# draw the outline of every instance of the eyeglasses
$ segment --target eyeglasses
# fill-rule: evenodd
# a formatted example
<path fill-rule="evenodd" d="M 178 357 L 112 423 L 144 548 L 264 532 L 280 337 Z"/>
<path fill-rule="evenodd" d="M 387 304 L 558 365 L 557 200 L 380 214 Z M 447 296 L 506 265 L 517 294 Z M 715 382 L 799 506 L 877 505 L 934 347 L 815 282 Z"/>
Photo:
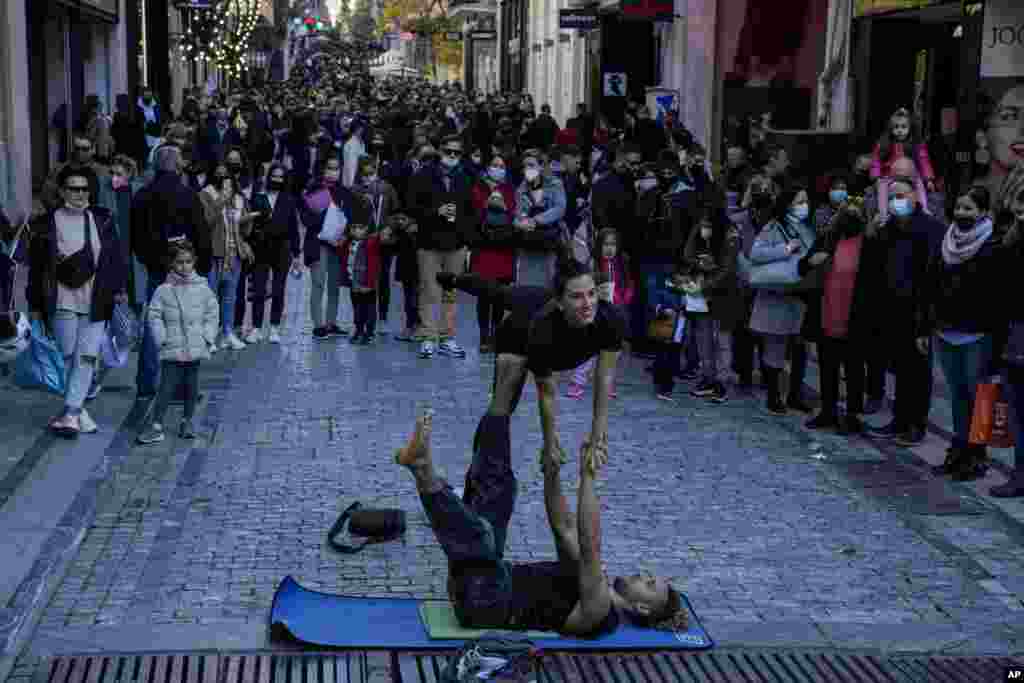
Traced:
<path fill-rule="evenodd" d="M 441 151 L 446 155 L 444 156 L 457 158 L 462 156 L 462 150 L 454 149 L 445 149 Z"/>
<path fill-rule="evenodd" d="M 89 186 L 65 186 L 65 191 L 70 194 L 77 193 L 89 193 Z"/>
<path fill-rule="evenodd" d="M 76 151 L 80 151 L 87 152 L 92 151 L 92 146 L 90 145 L 75 145 L 74 148 Z"/>

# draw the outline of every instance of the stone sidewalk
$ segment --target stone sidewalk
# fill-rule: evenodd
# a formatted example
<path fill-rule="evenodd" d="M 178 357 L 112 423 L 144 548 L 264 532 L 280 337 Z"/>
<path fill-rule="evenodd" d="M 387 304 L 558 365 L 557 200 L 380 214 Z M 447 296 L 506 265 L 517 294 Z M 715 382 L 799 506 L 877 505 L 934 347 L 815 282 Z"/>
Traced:
<path fill-rule="evenodd" d="M 52 591 L 36 590 L 35 628 L 22 628 L 3 654 L 19 656 L 9 679 L 24 683 L 44 656 L 76 652 L 266 648 L 269 605 L 277 582 L 289 573 L 309 588 L 360 595 L 445 597 L 445 561 L 419 506 L 410 477 L 390 463 L 393 449 L 406 438 L 417 413 L 427 403 L 435 408 L 435 459 L 457 486 L 469 462 L 469 443 L 487 399 L 493 365 L 477 356 L 473 300 L 460 302 L 460 330 L 469 358 L 420 360 L 413 346 L 381 337 L 375 347 L 353 347 L 345 340 L 312 342 L 304 302 L 305 285 L 290 284 L 286 343 L 220 355 L 202 371 L 207 402 L 200 441 L 136 448 L 130 407 L 111 402 L 105 424 L 126 426 L 105 440 L 52 444 L 31 475 L 80 485 L 40 499 L 15 490 L 0 509 L 1 528 L 32 516 L 69 517 L 64 505 L 82 509 L 87 528 L 65 547 L 65 562 L 54 562 Z M 808 433 L 797 416 L 780 419 L 764 413 L 761 399 L 734 398 L 720 407 L 683 396 L 676 405 L 655 401 L 642 359 L 627 359 L 611 414 L 612 456 L 600 483 L 607 569 L 611 574 L 645 569 L 668 576 L 686 593 L 719 645 L 868 648 L 889 651 L 1010 654 L 1024 652 L 1024 502 L 996 502 L 983 495 L 987 483 L 964 485 L 932 479 L 923 468 L 943 446 L 934 434 L 921 449 L 878 449 L 868 441 Z M 535 390 L 530 385 L 513 423 L 514 463 L 521 490 L 509 538 L 510 560 L 551 559 L 555 552 L 544 517 Z M 407 509 L 411 526 L 403 541 L 343 557 L 327 548 L 324 535 L 344 507 L 355 500 Z M 881 496 L 859 474 L 874 464 L 919 477 L 944 514 L 920 514 L 925 507 Z M 564 444 L 573 452 L 589 427 L 590 394 L 582 403 L 559 398 L 559 430 Z M 7 589 L 4 616 L 12 621 L 36 566 Z M 31 452 L 40 430 L 12 428 L 10 458 Z M 96 463 L 88 478 L 70 470 Z"/>

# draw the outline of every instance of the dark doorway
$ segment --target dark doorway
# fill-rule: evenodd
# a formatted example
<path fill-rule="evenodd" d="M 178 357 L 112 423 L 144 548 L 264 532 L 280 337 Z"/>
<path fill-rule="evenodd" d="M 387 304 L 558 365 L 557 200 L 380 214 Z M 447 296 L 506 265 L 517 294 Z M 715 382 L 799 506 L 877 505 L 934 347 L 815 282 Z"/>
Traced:
<path fill-rule="evenodd" d="M 599 111 L 607 117 L 612 126 L 621 127 L 627 101 L 643 102 L 646 97 L 646 88 L 657 85 L 655 50 L 654 23 L 647 21 L 623 21 L 618 13 L 602 16 L 601 31 L 601 61 L 602 85 Z M 605 74 L 622 73 L 626 75 L 626 97 L 606 96 L 603 85 Z"/>

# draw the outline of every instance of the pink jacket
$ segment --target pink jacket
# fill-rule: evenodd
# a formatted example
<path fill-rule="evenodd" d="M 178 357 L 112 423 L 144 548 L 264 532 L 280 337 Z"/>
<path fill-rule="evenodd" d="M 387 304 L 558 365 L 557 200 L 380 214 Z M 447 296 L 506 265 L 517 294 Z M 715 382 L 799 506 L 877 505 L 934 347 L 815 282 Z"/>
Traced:
<path fill-rule="evenodd" d="M 621 257 L 616 257 L 612 259 L 608 259 L 602 256 L 598 260 L 598 273 L 607 273 L 610 267 L 612 280 L 615 284 L 612 303 L 616 305 L 629 306 L 632 302 L 635 291 L 635 284 L 627 270 Z"/>
<path fill-rule="evenodd" d="M 889 160 L 883 162 L 880 157 L 880 144 L 876 144 L 872 153 L 872 161 L 870 169 L 870 175 L 873 180 L 882 177 L 889 177 L 891 173 L 891 164 L 896 160 L 906 156 L 903 143 L 892 143 Z M 935 174 L 926 143 L 916 144 L 914 162 L 920 178 L 925 182 L 935 180 Z"/>

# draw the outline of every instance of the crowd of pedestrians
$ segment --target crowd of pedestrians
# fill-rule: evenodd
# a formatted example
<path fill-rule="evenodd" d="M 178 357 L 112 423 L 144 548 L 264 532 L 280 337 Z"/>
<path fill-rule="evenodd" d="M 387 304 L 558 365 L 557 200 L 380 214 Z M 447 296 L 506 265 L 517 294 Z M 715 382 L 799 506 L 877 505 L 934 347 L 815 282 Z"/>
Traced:
<path fill-rule="evenodd" d="M 160 441 L 165 404 L 181 389 L 187 400 L 181 436 L 191 437 L 197 364 L 214 354 L 280 340 L 288 280 L 308 270 L 312 339 L 319 343 L 343 338 L 365 347 L 387 338 L 410 343 L 421 358 L 468 356 L 459 337 L 454 293 L 437 274 L 469 272 L 496 283 L 551 286 L 562 253 L 594 269 L 601 297 L 621 313 L 631 354 L 648 358 L 654 397 L 678 402 L 680 381 L 693 399 L 719 404 L 763 390 L 767 412 L 809 414 L 805 427 L 916 445 L 923 441 L 932 398 L 933 357 L 939 362 L 952 395 L 955 435 L 940 473 L 968 481 L 984 474 L 988 454 L 968 440 L 976 386 L 991 376 L 1002 375 L 1019 435 L 1024 402 L 1024 313 L 1017 297 L 998 295 L 1024 260 L 1024 190 L 993 196 L 980 185 L 946 198 L 909 113 L 899 109 L 879 143 L 842 160 L 823 178 L 796 178 L 786 148 L 730 134 L 720 172 L 710 167 L 707 151 L 687 130 L 631 103 L 622 130 L 582 106 L 564 126 L 520 93 L 483 94 L 414 81 L 374 81 L 368 76 L 328 77 L 312 90 L 300 78 L 279 86 L 216 94 L 189 91 L 179 117 L 161 107 L 150 91 L 119 97 L 113 122 L 98 121 L 95 105 L 73 137 L 69 160 L 55 169 L 43 190 L 27 258 L 29 310 L 55 335 L 69 370 L 65 406 L 49 427 L 68 437 L 97 430 L 83 404 L 102 390 L 101 340 L 115 305 L 130 305 L 144 320 L 137 377 L 138 398 L 158 400 L 140 442 Z M 505 313 L 501 300 L 482 291 L 476 303 L 480 355 L 495 353 L 495 332 Z M 586 396 L 594 359 L 569 372 L 561 390 L 571 400 Z M 804 380 L 812 348 L 819 365 L 820 411 L 810 416 Z M 886 425 L 869 425 L 865 419 L 882 408 L 888 380 L 895 381 L 894 418 Z M 1024 496 L 1024 446 L 1017 446 L 1015 477 L 993 495 Z M 401 284 L 401 302 L 391 302 L 392 280 Z M 6 261 L 0 285 L 11 287 Z"/>

